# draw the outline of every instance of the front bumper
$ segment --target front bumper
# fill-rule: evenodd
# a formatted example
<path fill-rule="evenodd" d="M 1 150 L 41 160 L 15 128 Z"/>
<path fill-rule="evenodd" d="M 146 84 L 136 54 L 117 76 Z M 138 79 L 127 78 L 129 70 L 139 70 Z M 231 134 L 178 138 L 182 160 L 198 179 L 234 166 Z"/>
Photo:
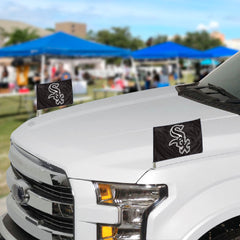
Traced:
<path fill-rule="evenodd" d="M 25 231 L 32 234 L 26 239 L 33 240 L 37 239 L 46 240 L 51 240 L 55 238 L 51 236 L 56 236 L 61 235 L 63 234 L 57 231 L 53 231 L 52 229 L 45 227 L 38 221 L 34 218 L 29 216 L 20 206 L 19 207 L 10 195 L 8 196 L 7 203 L 8 213 L 7 215 L 3 217 L 2 224 L 3 226 L 0 227 L 0 231 L 5 239 L 9 240 L 8 239 L 7 237 L 15 232 L 18 232 L 16 240 L 24 239 L 26 238 L 22 238 L 18 237 L 19 233 L 21 235 L 25 233 L 24 229 Z M 5 234 L 6 236 L 1 232 L 5 232 L 7 229 L 9 234 Z M 66 237 L 70 237 L 73 235 L 67 235 L 65 234 Z M 3 230 L 5 227 L 5 231 L 3 231 Z M 14 223 L 13 221 L 12 219 L 14 219 Z"/>
<path fill-rule="evenodd" d="M 96 240 L 97 238 L 97 223 L 114 224 L 119 224 L 119 215 L 118 208 L 114 207 L 105 206 L 97 205 L 95 190 L 92 182 L 79 180 L 70 180 L 73 190 L 76 193 L 74 197 L 75 199 L 75 221 L 74 231 L 75 239 Z M 38 240 L 36 239 L 45 240 L 59 240 L 58 236 L 63 234 L 58 232 L 53 232 L 52 229 L 48 229 L 40 224 L 42 222 L 37 222 L 35 218 L 30 218 L 28 214 L 14 201 L 10 194 L 7 199 L 7 205 L 8 213 L 0 217 L 0 240 Z"/>
<path fill-rule="evenodd" d="M 6 214 L 0 217 L 0 240 L 35 240 L 37 238 L 34 238 L 22 229 L 12 220 L 8 214 Z"/>

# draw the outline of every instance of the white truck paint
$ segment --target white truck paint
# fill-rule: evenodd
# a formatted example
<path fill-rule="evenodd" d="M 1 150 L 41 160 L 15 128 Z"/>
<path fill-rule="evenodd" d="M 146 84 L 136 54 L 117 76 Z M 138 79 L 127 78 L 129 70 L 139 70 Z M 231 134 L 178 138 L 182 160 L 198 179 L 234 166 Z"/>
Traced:
<path fill-rule="evenodd" d="M 39 182 L 41 177 L 45 178 L 43 182 L 47 182 L 47 176 L 52 176 L 54 171 L 51 167 L 47 170 L 40 164 L 38 170 L 31 170 L 38 159 L 64 170 L 69 180 L 74 198 L 74 239 L 95 240 L 99 239 L 97 232 L 97 224 L 114 225 L 121 224 L 120 211 L 117 206 L 99 205 L 93 182 L 153 185 L 158 184 L 165 184 L 168 188 L 168 196 L 155 207 L 151 211 L 147 217 L 146 234 L 142 239 L 153 240 L 196 240 L 221 223 L 240 215 L 240 141 L 240 119 L 238 114 L 216 108 L 179 96 L 174 86 L 167 88 L 150 90 L 106 99 L 72 107 L 46 114 L 26 122 L 13 133 L 11 139 L 14 145 L 19 146 L 19 151 L 12 146 L 10 152 L 10 158 L 14 167 L 27 176 Z M 160 162 L 153 166 L 153 127 L 194 120 L 201 118 L 203 142 L 203 153 L 191 155 Z M 44 229 L 27 220 L 21 208 L 15 202 L 10 194 L 8 201 L 8 213 L 15 223 L 27 232 L 40 239 L 60 239 L 47 232 L 41 235 Z M 13 236 L 2 219 L 0 226 L 0 232 L 5 240 L 22 239 Z M 28 205 L 37 206 L 37 198 L 31 190 L 27 189 L 29 194 Z M 11 188 L 17 181 L 10 169 L 8 175 L 8 182 Z M 235 235 L 231 238 L 227 235 L 226 239 L 237 239 Z M 228 67 L 230 60 L 221 67 Z M 210 77 L 217 76 L 217 69 Z M 238 53 L 234 59 L 240 59 Z M 34 158 L 31 163 L 27 158 Z M 30 232 L 37 228 L 36 233 Z M 49 211 L 45 206 L 44 211 Z"/>

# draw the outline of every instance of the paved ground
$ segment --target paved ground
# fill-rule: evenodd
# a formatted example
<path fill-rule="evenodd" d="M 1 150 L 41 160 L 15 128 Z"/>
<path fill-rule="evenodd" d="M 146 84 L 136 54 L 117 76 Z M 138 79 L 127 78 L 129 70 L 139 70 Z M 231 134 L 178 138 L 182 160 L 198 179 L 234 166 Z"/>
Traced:
<path fill-rule="evenodd" d="M 0 198 L 0 215 L 1 215 L 6 212 L 6 198 Z"/>

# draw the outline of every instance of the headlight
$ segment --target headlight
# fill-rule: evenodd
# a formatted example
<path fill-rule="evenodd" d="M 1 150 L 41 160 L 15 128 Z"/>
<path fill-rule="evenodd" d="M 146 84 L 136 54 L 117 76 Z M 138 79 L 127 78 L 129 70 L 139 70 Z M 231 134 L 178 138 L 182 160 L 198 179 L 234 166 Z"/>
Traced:
<path fill-rule="evenodd" d="M 121 210 L 120 220 L 120 225 L 116 226 L 109 226 L 98 224 L 98 239 L 117 240 L 121 239 L 123 240 L 132 239 L 137 240 L 142 238 L 145 233 L 146 229 L 145 228 L 147 217 L 152 208 L 162 200 L 167 197 L 168 192 L 166 185 L 148 185 L 126 184 L 116 184 L 98 183 L 94 183 L 96 189 L 98 204 L 111 205 L 118 206 Z"/>

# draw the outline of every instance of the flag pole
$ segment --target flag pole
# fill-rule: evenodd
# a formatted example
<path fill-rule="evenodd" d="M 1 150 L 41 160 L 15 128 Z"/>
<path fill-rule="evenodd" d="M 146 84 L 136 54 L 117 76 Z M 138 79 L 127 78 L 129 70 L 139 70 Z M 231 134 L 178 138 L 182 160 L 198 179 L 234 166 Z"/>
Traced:
<path fill-rule="evenodd" d="M 46 58 L 44 54 L 42 55 L 41 56 L 41 69 L 40 82 L 41 84 L 44 83 L 44 77 L 45 79 L 44 72 Z M 42 114 L 42 110 L 37 110 L 36 116 L 38 117 Z"/>

